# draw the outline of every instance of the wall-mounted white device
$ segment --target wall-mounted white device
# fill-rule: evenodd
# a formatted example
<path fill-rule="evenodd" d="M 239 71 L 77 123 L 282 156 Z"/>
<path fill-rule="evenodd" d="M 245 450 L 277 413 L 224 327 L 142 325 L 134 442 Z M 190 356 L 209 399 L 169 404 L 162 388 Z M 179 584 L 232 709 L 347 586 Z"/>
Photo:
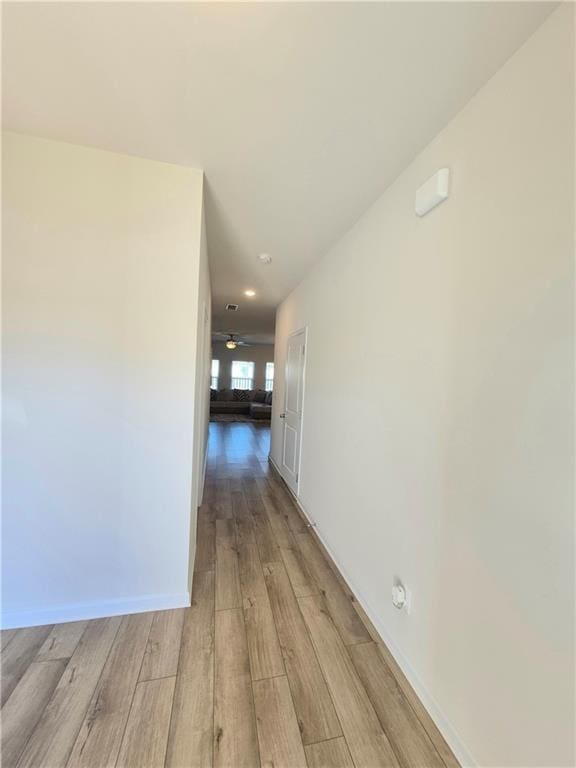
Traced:
<path fill-rule="evenodd" d="M 418 216 L 422 217 L 442 202 L 447 199 L 449 192 L 449 182 L 450 172 L 448 168 L 442 168 L 432 176 L 417 190 L 415 198 L 415 211 Z"/>
<path fill-rule="evenodd" d="M 411 605 L 411 593 L 404 585 L 399 582 L 395 582 L 392 587 L 392 600 L 394 607 L 400 610 L 405 609 L 406 613 L 410 613 Z"/>

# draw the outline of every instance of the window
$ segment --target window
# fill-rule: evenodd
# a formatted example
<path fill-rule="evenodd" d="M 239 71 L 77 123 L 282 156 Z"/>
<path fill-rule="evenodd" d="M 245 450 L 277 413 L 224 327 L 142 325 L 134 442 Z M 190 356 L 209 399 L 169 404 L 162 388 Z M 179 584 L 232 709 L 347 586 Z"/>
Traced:
<path fill-rule="evenodd" d="M 273 391 L 274 371 L 274 362 L 267 362 L 265 368 L 265 391 Z"/>
<path fill-rule="evenodd" d="M 237 389 L 248 390 L 253 389 L 254 375 L 254 362 L 242 361 L 232 361 L 232 372 L 231 385 L 233 389 Z"/>
<path fill-rule="evenodd" d="M 213 359 L 211 363 L 211 383 L 210 385 L 212 389 L 218 389 L 219 377 L 219 371 L 220 361 L 217 359 Z"/>

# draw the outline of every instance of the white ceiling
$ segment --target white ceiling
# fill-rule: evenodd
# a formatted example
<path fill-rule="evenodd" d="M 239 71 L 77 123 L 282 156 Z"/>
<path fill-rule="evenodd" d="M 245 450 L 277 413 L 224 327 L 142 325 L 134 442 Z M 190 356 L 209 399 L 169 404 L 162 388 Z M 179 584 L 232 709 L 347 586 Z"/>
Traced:
<path fill-rule="evenodd" d="M 215 329 L 269 334 L 273 327 L 274 308 L 312 265 L 551 12 L 557 3 L 518 2 L 246 3 L 79 2 L 38 3 L 3 3 L 3 76 L 5 125 L 11 129 L 205 169 L 207 184 L 207 225 L 215 308 Z M 229 301 L 241 304 L 232 321 L 222 308 Z M 255 258 L 263 251 L 273 255 L 272 265 L 262 267 Z M 257 289 L 256 299 L 244 299 L 244 288 Z"/>

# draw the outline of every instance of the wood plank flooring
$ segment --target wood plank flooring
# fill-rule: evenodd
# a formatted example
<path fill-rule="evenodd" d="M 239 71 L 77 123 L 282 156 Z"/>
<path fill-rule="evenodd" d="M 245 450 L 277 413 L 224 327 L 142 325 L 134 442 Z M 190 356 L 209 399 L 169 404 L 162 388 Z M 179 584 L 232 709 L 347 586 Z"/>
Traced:
<path fill-rule="evenodd" d="M 457 768 L 457 761 L 362 610 L 299 513 L 288 491 L 268 465 L 269 427 L 255 423 L 211 423 L 208 470 L 203 504 L 198 513 L 197 547 L 191 608 L 1 632 L 2 705 L 2 765 L 6 768 L 381 768 Z"/>

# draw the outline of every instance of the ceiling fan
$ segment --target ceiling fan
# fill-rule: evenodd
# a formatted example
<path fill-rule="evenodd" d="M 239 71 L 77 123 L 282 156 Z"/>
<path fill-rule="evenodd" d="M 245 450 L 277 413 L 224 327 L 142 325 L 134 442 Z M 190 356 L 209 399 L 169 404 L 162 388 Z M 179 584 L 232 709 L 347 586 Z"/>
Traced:
<path fill-rule="evenodd" d="M 228 349 L 233 350 L 238 346 L 242 346 L 249 347 L 253 345 L 238 339 L 234 334 L 229 334 L 225 344 Z"/>

